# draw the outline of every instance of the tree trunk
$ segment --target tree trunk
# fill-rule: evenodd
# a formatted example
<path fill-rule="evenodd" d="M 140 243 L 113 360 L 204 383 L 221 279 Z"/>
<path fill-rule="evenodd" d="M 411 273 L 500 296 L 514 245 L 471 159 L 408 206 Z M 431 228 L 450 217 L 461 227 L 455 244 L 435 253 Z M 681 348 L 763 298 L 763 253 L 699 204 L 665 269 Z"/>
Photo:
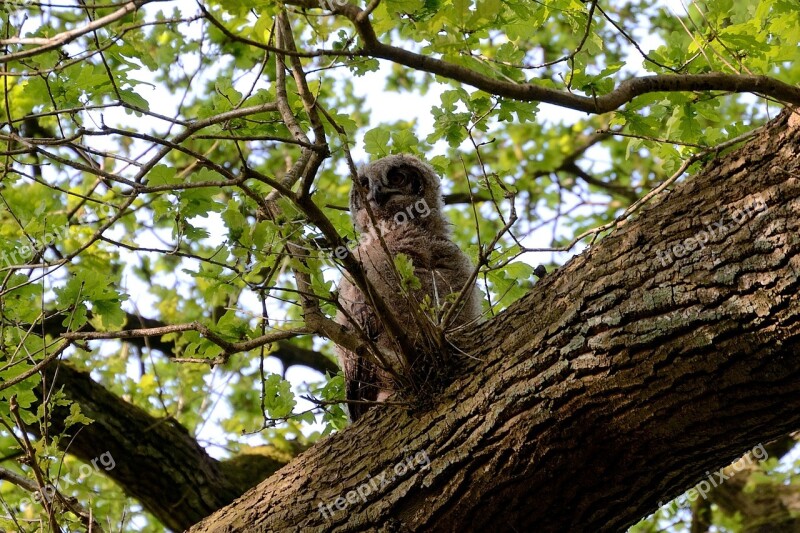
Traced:
<path fill-rule="evenodd" d="M 784 113 L 764 132 L 741 148 L 717 159 L 587 251 L 538 283 L 530 294 L 458 342 L 469 357 L 461 374 L 427 409 L 386 405 L 372 409 L 355 425 L 322 441 L 235 502 L 195 526 L 192 531 L 354 530 L 421 531 L 612 531 L 624 528 L 757 445 L 800 428 L 800 307 L 797 295 L 800 271 L 800 146 L 797 117 Z"/>

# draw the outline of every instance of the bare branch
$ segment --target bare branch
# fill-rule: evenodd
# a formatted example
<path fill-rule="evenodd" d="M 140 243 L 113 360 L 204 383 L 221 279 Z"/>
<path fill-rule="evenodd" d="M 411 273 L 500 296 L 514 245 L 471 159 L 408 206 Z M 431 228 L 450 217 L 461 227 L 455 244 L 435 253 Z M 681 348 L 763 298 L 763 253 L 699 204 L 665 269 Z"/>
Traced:
<path fill-rule="evenodd" d="M 381 43 L 368 19 L 361 16 L 362 10 L 353 4 L 333 4 L 332 11 L 348 18 L 353 24 L 364 42 L 364 46 L 358 55 L 385 59 L 418 70 L 438 75 L 466 84 L 493 94 L 521 101 L 550 103 L 554 105 L 594 114 L 603 114 L 617 109 L 641 95 L 658 92 L 699 91 L 723 91 L 735 93 L 750 93 L 767 95 L 781 102 L 800 105 L 800 87 L 796 87 L 768 76 L 713 73 L 688 75 L 654 75 L 631 78 L 620 83 L 616 89 L 605 95 L 594 97 L 582 96 L 529 83 L 522 84 L 498 80 L 464 67 L 438 59 Z M 320 7 L 312 0 L 286 0 L 287 4 L 310 8 Z"/>
<path fill-rule="evenodd" d="M 0 45 L 21 44 L 37 44 L 42 46 L 32 49 L 0 56 L 0 63 L 6 63 L 11 61 L 33 56 L 58 48 L 71 42 L 81 36 L 94 31 L 124 17 L 152 0 L 134 0 L 125 4 L 118 10 L 104 17 L 98 19 L 84 26 L 67 31 L 48 38 L 12 38 L 0 40 Z"/>
<path fill-rule="evenodd" d="M 188 331 L 196 331 L 215 344 L 225 350 L 225 356 L 246 351 L 271 343 L 310 333 L 309 329 L 280 330 L 245 341 L 237 342 L 231 342 L 226 340 L 206 326 L 198 322 L 194 322 L 187 324 L 170 325 L 161 327 L 104 332 L 64 332 L 61 337 L 70 340 L 124 339 L 136 337 L 161 336 L 170 333 Z M 219 364 L 228 358 L 224 357 L 218 361 L 214 359 L 214 364 Z"/>
<path fill-rule="evenodd" d="M 691 165 L 711 154 L 725 149 L 747 140 L 762 132 L 768 126 L 763 126 L 722 143 L 716 146 L 693 155 L 685 160 L 680 166 L 676 172 L 627 208 L 623 213 L 610 222 L 586 231 L 577 236 L 567 246 L 556 248 L 524 248 L 524 252 L 561 251 L 569 251 L 579 242 L 588 237 L 592 237 L 592 244 L 600 234 L 619 225 L 626 220 L 646 203 L 665 190 L 682 176 Z"/>

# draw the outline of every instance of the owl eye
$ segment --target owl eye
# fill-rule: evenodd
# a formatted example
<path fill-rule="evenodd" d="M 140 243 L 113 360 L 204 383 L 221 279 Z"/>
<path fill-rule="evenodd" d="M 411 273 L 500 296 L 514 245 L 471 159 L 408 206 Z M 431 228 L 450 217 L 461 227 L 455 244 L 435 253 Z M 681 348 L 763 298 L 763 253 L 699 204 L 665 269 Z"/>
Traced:
<path fill-rule="evenodd" d="M 410 180 L 410 176 L 408 170 L 401 167 L 399 168 L 394 168 L 389 170 L 387 174 L 387 186 L 394 188 L 400 188 L 406 186 Z"/>

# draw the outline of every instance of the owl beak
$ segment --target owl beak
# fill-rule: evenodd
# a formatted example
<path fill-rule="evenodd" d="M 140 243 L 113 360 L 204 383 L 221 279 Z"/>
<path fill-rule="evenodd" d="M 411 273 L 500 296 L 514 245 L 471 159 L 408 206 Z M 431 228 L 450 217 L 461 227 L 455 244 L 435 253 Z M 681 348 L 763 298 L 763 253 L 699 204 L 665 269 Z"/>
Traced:
<path fill-rule="evenodd" d="M 368 201 L 375 204 L 379 206 L 383 206 L 394 193 L 393 191 L 388 191 L 379 185 L 369 190 L 367 197 Z"/>

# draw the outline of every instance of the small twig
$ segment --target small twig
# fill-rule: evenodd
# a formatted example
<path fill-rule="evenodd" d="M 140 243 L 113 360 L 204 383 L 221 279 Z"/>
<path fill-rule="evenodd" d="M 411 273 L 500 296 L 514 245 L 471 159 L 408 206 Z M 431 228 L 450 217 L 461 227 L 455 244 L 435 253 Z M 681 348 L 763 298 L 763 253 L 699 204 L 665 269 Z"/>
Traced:
<path fill-rule="evenodd" d="M 198 322 L 193 322 L 186 324 L 182 324 L 159 327 L 106 332 L 73 332 L 63 333 L 60 337 L 71 340 L 128 339 L 126 338 L 160 336 L 170 333 L 189 331 L 197 331 L 210 341 L 223 349 L 226 355 L 247 351 L 267 344 L 311 333 L 309 329 L 278 330 L 246 341 L 236 342 L 227 341 L 204 325 Z M 191 362 L 198 362 L 192 359 Z"/>
<path fill-rule="evenodd" d="M 712 153 L 718 152 L 754 136 L 766 127 L 763 126 L 724 142 L 714 147 L 706 149 L 691 156 L 683 162 L 675 173 L 630 206 L 620 215 L 610 222 L 586 231 L 577 236 L 567 246 L 552 248 L 524 248 L 523 252 L 565 252 L 570 250 L 580 241 L 591 236 L 593 244 L 599 234 L 617 226 L 637 211 L 646 203 L 662 192 L 682 176 L 689 166 Z"/>
<path fill-rule="evenodd" d="M 43 473 L 39 467 L 34 449 L 29 440 L 27 431 L 19 413 L 19 405 L 14 394 L 9 401 L 9 406 L 10 412 L 22 436 L 26 458 L 26 462 L 32 469 L 38 485 L 37 489 L 42 496 L 41 502 L 47 513 L 51 527 L 55 533 L 61 533 L 61 529 L 55 516 L 55 511 L 50 500 L 49 502 L 45 495 L 44 489 L 47 484 L 45 481 Z"/>
<path fill-rule="evenodd" d="M 151 0 L 135 0 L 125 4 L 118 10 L 104 17 L 98 19 L 84 26 L 60 33 L 48 38 L 18 38 L 0 39 L 0 45 L 19 44 L 27 44 L 42 45 L 36 48 L 0 56 L 0 63 L 7 63 L 11 61 L 33 56 L 43 53 L 69 43 L 81 36 L 103 27 L 129 14 L 150 1 Z"/>
<path fill-rule="evenodd" d="M 0 384 L 0 392 L 21 382 L 40 371 L 51 362 L 62 354 L 72 343 L 72 341 L 68 340 L 63 343 L 51 354 L 45 357 L 35 365 L 24 372 Z"/>
<path fill-rule="evenodd" d="M 442 330 L 446 331 L 450 323 L 457 316 L 471 291 L 474 289 L 474 285 L 482 267 L 488 264 L 489 257 L 502 236 L 506 234 L 518 219 L 513 195 L 510 196 L 511 206 L 510 212 L 508 220 L 503 227 L 486 247 L 482 247 L 479 253 L 479 259 L 478 263 L 473 270 L 469 278 L 459 292 L 457 298 L 445 313 L 442 319 Z"/>

